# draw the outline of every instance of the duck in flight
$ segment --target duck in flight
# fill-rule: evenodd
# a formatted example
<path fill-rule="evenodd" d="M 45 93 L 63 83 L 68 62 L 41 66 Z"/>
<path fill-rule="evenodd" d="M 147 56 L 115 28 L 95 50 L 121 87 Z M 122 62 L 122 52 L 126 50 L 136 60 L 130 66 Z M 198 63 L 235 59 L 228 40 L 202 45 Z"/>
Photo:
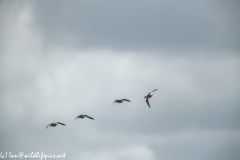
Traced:
<path fill-rule="evenodd" d="M 129 100 L 125 99 L 121 99 L 119 100 L 115 100 L 112 104 L 112 106 L 114 102 L 117 103 L 122 103 L 123 101 L 132 102 Z"/>
<path fill-rule="evenodd" d="M 154 95 L 149 94 L 151 93 L 157 90 L 157 89 L 154 90 L 148 93 L 148 95 L 143 98 L 146 98 L 146 102 L 150 109 L 150 107 L 149 100 L 147 100 L 153 96 Z"/>
<path fill-rule="evenodd" d="M 47 125 L 46 129 L 50 126 L 51 127 L 55 127 L 59 124 L 64 125 L 62 126 L 67 126 L 63 123 L 59 122 L 54 122 L 56 123 L 51 123 Z"/>
<path fill-rule="evenodd" d="M 82 119 L 86 117 L 93 120 L 95 119 L 87 115 L 85 115 L 81 114 L 83 115 L 79 115 L 75 118 L 74 122 L 77 118 L 81 118 Z"/>

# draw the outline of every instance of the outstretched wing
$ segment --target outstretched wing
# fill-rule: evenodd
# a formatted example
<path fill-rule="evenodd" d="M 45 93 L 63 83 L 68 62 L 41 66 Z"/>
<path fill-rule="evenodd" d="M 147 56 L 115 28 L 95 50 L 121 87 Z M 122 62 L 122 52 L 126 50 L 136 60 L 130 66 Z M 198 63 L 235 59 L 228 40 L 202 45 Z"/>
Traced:
<path fill-rule="evenodd" d="M 75 121 L 79 116 L 78 116 L 73 120 Z"/>
<path fill-rule="evenodd" d="M 59 122 L 57 123 L 60 124 L 64 126 L 67 126 L 63 123 Z"/>
<path fill-rule="evenodd" d="M 94 120 L 95 119 L 87 115 L 84 116 L 90 119 Z"/>
<path fill-rule="evenodd" d="M 112 106 L 115 101 L 116 103 L 116 99 L 112 104 Z"/>
<path fill-rule="evenodd" d="M 155 91 L 159 89 L 156 89 L 150 92 L 150 93 Z"/>
<path fill-rule="evenodd" d="M 47 125 L 46 130 L 48 127 L 51 123 Z"/>
<path fill-rule="evenodd" d="M 148 98 L 146 98 L 146 102 L 150 109 L 150 106 Z"/>
<path fill-rule="evenodd" d="M 125 99 L 123 99 L 121 100 L 130 102 L 132 101 Z"/>

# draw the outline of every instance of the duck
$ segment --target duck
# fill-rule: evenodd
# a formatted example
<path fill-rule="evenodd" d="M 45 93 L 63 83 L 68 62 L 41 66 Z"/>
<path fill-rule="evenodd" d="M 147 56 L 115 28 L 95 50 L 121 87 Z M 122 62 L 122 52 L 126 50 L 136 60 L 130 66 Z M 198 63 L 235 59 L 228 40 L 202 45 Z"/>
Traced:
<path fill-rule="evenodd" d="M 78 115 L 75 119 L 74 122 L 77 118 L 81 118 L 82 119 L 86 117 L 93 120 L 95 119 L 91 117 L 90 116 L 81 114 L 82 115 Z"/>
<path fill-rule="evenodd" d="M 154 95 L 149 94 L 157 90 L 159 89 L 156 89 L 148 93 L 148 95 L 143 98 L 145 99 L 146 97 L 146 102 L 149 107 L 150 108 L 151 108 L 149 102 L 149 100 L 147 100 L 153 96 Z"/>
<path fill-rule="evenodd" d="M 119 100 L 115 100 L 112 104 L 113 106 L 113 103 L 122 103 L 123 101 L 132 102 L 129 100 L 125 99 L 121 99 Z"/>
<path fill-rule="evenodd" d="M 47 125 L 46 129 L 50 126 L 51 127 L 55 127 L 59 124 L 64 125 L 62 126 L 67 126 L 63 123 L 59 122 L 54 122 L 56 123 L 51 123 Z"/>

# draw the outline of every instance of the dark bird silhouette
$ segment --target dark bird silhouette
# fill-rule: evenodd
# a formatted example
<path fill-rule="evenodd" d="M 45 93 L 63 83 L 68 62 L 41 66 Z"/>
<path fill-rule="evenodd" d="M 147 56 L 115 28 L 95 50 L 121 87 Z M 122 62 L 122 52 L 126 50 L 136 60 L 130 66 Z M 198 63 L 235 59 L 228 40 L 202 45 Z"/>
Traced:
<path fill-rule="evenodd" d="M 74 122 L 77 118 L 81 118 L 82 119 L 86 117 L 93 120 L 95 119 L 87 115 L 85 115 L 81 114 L 83 115 L 79 115 L 75 118 Z"/>
<path fill-rule="evenodd" d="M 146 102 L 150 109 L 150 107 L 149 100 L 147 100 L 153 96 L 154 95 L 149 94 L 151 93 L 157 90 L 157 89 L 154 90 L 148 93 L 148 95 L 143 98 L 146 98 Z"/>
<path fill-rule="evenodd" d="M 122 103 L 123 101 L 132 102 L 129 100 L 125 99 L 121 99 L 119 100 L 115 100 L 112 104 L 112 106 L 114 102 L 117 103 Z"/>
<path fill-rule="evenodd" d="M 62 126 L 67 126 L 63 123 L 59 122 L 54 122 L 56 123 L 51 123 L 47 125 L 46 129 L 50 126 L 51 127 L 55 127 L 59 124 L 64 125 Z"/>

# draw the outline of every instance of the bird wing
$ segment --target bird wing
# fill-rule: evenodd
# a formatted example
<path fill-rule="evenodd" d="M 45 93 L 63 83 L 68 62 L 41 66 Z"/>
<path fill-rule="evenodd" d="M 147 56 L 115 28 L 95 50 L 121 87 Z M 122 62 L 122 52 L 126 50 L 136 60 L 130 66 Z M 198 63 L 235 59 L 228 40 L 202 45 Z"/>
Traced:
<path fill-rule="evenodd" d="M 48 127 L 51 123 L 47 125 L 46 130 Z"/>
<path fill-rule="evenodd" d="M 125 99 L 123 99 L 121 100 L 130 102 L 132 101 Z"/>
<path fill-rule="evenodd" d="M 149 93 L 150 94 L 152 92 L 157 91 L 155 90 L 159 90 L 157 89 L 154 90 Z"/>
<path fill-rule="evenodd" d="M 67 126 L 63 123 L 59 122 L 57 123 L 60 124 L 64 126 Z"/>
<path fill-rule="evenodd" d="M 115 101 L 116 103 L 116 99 L 112 104 L 112 106 Z"/>
<path fill-rule="evenodd" d="M 78 116 L 73 120 L 75 121 L 79 116 Z"/>
<path fill-rule="evenodd" d="M 150 106 L 148 98 L 146 98 L 146 102 L 150 109 Z"/>
<path fill-rule="evenodd" d="M 87 115 L 84 116 L 90 119 L 94 120 L 95 119 Z"/>

